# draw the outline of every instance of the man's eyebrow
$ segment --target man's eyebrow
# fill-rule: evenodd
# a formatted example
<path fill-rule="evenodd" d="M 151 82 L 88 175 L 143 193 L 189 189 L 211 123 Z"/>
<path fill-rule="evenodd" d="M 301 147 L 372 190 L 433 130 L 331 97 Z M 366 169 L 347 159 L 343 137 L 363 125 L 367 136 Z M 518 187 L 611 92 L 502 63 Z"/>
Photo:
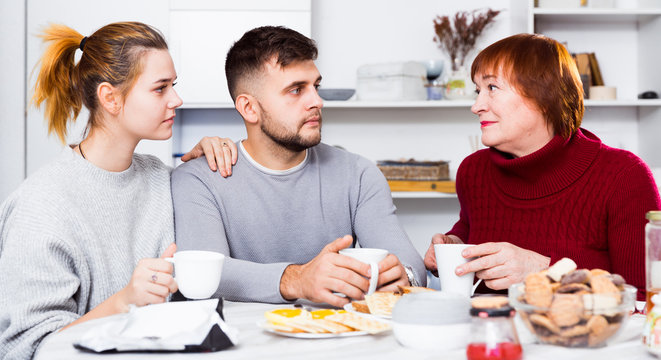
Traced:
<path fill-rule="evenodd" d="M 308 81 L 302 80 L 300 81 L 295 81 L 291 83 L 284 87 L 284 89 L 288 89 L 296 87 L 303 86 L 309 83 Z M 320 82 L 322 78 L 322 76 L 319 76 L 314 82 L 315 84 Z"/>
<path fill-rule="evenodd" d="M 290 85 L 285 86 L 285 89 L 287 89 L 295 87 L 302 86 L 308 83 L 307 81 L 295 81 L 289 84 Z"/>

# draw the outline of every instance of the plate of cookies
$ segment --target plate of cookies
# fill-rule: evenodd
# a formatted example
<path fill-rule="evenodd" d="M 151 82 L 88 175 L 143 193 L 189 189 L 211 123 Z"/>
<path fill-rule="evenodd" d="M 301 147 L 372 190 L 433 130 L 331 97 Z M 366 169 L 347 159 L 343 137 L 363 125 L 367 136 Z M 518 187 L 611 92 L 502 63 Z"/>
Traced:
<path fill-rule="evenodd" d="M 630 316 L 630 311 L 634 309 L 637 289 L 631 285 L 627 285 L 621 276 L 601 269 L 577 269 L 575 262 L 567 258 L 563 258 L 546 270 L 527 275 L 523 283 L 512 285 L 509 290 L 509 302 L 517 311 L 526 326 L 541 343 L 571 347 L 599 347 L 605 345 L 623 326 Z"/>
<path fill-rule="evenodd" d="M 327 309 L 321 309 L 309 311 L 301 308 L 282 308 L 264 312 L 264 318 L 256 324 L 265 331 L 282 336 L 306 339 L 314 339 L 344 337 L 377 334 L 390 330 L 391 326 L 383 321 L 371 320 L 343 310 Z"/>
<path fill-rule="evenodd" d="M 425 287 L 407 286 L 405 287 L 398 287 L 398 291 L 392 292 L 386 292 L 378 291 L 366 296 L 364 300 L 355 300 L 345 305 L 344 310 L 363 316 L 389 320 L 392 318 L 392 311 L 395 305 L 400 298 L 405 295 L 414 293 L 436 291 Z"/>

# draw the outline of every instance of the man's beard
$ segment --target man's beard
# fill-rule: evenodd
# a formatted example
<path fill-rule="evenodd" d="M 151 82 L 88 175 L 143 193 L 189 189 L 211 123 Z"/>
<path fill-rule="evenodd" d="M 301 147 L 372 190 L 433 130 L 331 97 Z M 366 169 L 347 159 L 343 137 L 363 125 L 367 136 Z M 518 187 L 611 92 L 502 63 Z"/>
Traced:
<path fill-rule="evenodd" d="M 287 133 L 287 129 L 274 123 L 269 113 L 263 110 L 262 107 L 263 117 L 260 126 L 262 132 L 277 144 L 293 152 L 300 152 L 311 147 L 319 144 L 321 140 L 321 125 L 322 121 L 320 111 L 319 114 L 319 124 L 320 128 L 318 137 L 304 138 L 297 132 Z"/>

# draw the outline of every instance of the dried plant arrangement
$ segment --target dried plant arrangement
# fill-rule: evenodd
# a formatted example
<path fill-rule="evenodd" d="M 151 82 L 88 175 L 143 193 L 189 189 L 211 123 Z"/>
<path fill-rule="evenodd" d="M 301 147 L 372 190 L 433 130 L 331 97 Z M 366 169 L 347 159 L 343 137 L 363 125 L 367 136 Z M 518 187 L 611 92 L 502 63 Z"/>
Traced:
<path fill-rule="evenodd" d="M 485 10 L 461 11 L 455 14 L 453 18 L 449 16 L 438 16 L 433 20 L 435 33 L 434 41 L 439 43 L 439 47 L 447 52 L 449 56 L 454 70 L 457 70 L 459 66 L 463 66 L 466 56 L 474 47 L 477 39 L 486 28 L 494 22 L 494 18 L 502 11 L 489 9 Z"/>

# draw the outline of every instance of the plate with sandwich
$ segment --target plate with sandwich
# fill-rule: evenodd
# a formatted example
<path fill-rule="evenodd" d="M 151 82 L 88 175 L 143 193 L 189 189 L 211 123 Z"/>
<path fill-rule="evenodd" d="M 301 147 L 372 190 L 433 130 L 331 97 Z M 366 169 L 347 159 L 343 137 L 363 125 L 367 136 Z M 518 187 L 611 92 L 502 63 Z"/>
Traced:
<path fill-rule="evenodd" d="M 406 286 L 408 287 L 399 287 L 399 290 L 395 292 L 382 292 L 378 291 L 369 295 L 365 295 L 365 300 L 355 300 L 345 305 L 344 309 L 349 312 L 354 313 L 369 318 L 383 319 L 390 320 L 392 317 L 392 311 L 395 305 L 401 296 L 412 293 L 435 291 L 435 290 L 423 287 Z"/>
<path fill-rule="evenodd" d="M 314 339 L 356 336 L 381 333 L 390 330 L 391 326 L 383 321 L 371 320 L 343 310 L 323 309 L 310 311 L 300 308 L 282 308 L 265 312 L 264 319 L 256 323 L 259 327 L 268 332 L 279 335 L 293 338 Z"/>

